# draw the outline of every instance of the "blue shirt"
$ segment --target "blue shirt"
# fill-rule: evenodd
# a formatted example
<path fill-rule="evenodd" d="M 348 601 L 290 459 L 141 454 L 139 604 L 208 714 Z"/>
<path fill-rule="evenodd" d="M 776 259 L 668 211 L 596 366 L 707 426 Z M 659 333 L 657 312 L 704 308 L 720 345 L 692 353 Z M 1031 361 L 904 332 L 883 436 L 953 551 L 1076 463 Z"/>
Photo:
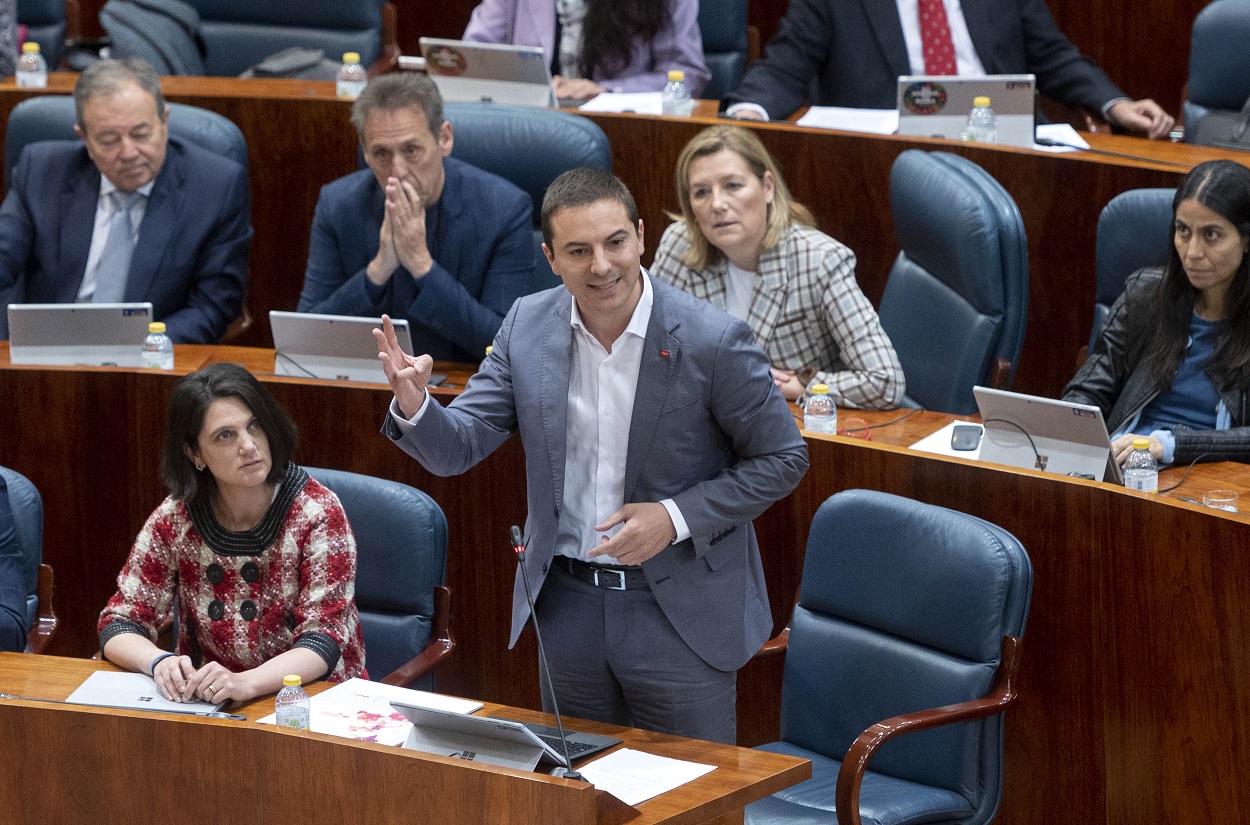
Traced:
<path fill-rule="evenodd" d="M 1151 400 L 1142 411 L 1140 420 L 1134 431 L 1147 432 L 1158 429 L 1172 429 L 1181 426 L 1196 430 L 1215 430 L 1220 396 L 1204 370 L 1216 349 L 1220 323 L 1203 319 L 1194 313 L 1189 329 L 1190 335 L 1187 350 L 1176 372 L 1171 388 Z"/>

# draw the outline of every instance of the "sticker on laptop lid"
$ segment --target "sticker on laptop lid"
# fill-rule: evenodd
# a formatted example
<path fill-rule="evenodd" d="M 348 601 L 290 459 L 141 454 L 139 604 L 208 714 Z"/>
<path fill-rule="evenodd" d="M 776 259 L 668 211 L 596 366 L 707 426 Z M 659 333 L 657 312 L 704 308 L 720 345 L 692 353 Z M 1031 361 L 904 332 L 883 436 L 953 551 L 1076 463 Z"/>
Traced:
<path fill-rule="evenodd" d="M 946 90 L 942 84 L 930 81 L 923 81 L 910 84 L 903 93 L 903 104 L 910 113 L 921 115 L 931 115 L 940 112 L 947 103 L 948 97 Z"/>
<path fill-rule="evenodd" d="M 458 50 L 449 46 L 441 45 L 430 48 L 426 56 L 427 70 L 443 76 L 457 77 L 463 74 L 466 68 L 467 62 L 463 54 Z"/>

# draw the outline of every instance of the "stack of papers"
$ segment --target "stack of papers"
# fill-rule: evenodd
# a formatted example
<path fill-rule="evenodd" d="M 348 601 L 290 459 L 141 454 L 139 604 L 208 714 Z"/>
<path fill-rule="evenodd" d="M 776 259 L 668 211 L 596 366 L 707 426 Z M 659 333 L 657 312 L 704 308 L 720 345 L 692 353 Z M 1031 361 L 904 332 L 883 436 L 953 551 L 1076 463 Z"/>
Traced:
<path fill-rule="evenodd" d="M 715 766 L 668 758 L 626 748 L 622 748 L 578 769 L 583 777 L 597 788 L 608 792 L 628 805 L 634 805 L 678 787 L 714 770 Z"/>

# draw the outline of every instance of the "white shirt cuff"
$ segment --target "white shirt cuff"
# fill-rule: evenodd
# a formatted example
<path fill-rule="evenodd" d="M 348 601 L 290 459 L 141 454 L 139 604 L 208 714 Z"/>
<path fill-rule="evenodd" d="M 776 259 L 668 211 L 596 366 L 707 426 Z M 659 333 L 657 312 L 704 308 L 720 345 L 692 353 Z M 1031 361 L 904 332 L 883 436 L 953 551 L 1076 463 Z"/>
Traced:
<path fill-rule="evenodd" d="M 770 120 L 768 113 L 763 107 L 757 104 L 749 102 L 739 102 L 731 105 L 726 109 L 725 114 L 731 117 L 742 111 L 750 111 L 761 115 L 765 121 Z"/>
<path fill-rule="evenodd" d="M 674 544 L 690 538 L 690 531 L 686 521 L 678 507 L 672 499 L 665 499 L 660 502 L 666 509 L 674 526 L 676 532 L 676 536 L 671 543 Z"/>
<path fill-rule="evenodd" d="M 389 413 L 393 419 L 402 436 L 407 434 L 412 430 L 423 415 L 430 401 L 430 395 L 426 391 L 424 400 L 416 413 L 409 419 L 403 418 L 402 413 L 398 406 L 397 399 L 393 398 L 389 409 Z"/>

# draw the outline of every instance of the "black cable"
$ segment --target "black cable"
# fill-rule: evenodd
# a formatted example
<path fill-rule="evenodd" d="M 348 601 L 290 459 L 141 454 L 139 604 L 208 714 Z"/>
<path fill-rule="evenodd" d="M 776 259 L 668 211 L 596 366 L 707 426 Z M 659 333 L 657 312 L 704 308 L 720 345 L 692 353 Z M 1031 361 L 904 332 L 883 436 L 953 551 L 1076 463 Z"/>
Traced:
<path fill-rule="evenodd" d="M 275 359 L 279 358 L 300 371 L 306 376 L 312 378 L 319 378 L 321 377 L 309 370 L 296 360 L 288 355 L 280 351 L 275 351 Z"/>
<path fill-rule="evenodd" d="M 1165 488 L 1159 488 L 1156 492 L 1161 493 L 1169 492 L 1176 489 L 1184 484 L 1192 471 L 1195 465 L 1204 459 L 1215 460 L 1231 460 L 1219 453 L 1203 453 L 1194 458 L 1189 464 L 1182 477 L 1177 483 Z"/>
<path fill-rule="evenodd" d="M 1067 143 L 1049 138 L 1035 138 L 1035 143 L 1042 146 L 1069 148 L 1092 153 L 1132 160 L 1169 166 L 1187 171 L 1191 169 L 1191 165 L 1187 164 L 1124 153 Z"/>
<path fill-rule="evenodd" d="M 1021 432 L 1026 438 L 1035 455 L 1035 466 L 1037 470 L 1045 471 L 1045 467 L 1041 456 L 1031 436 L 1022 426 L 1015 422 L 1007 419 L 999 418 L 989 418 L 983 420 L 983 424 L 994 423 L 1003 423 L 1012 426 Z M 983 431 L 987 429 L 983 427 Z"/>

